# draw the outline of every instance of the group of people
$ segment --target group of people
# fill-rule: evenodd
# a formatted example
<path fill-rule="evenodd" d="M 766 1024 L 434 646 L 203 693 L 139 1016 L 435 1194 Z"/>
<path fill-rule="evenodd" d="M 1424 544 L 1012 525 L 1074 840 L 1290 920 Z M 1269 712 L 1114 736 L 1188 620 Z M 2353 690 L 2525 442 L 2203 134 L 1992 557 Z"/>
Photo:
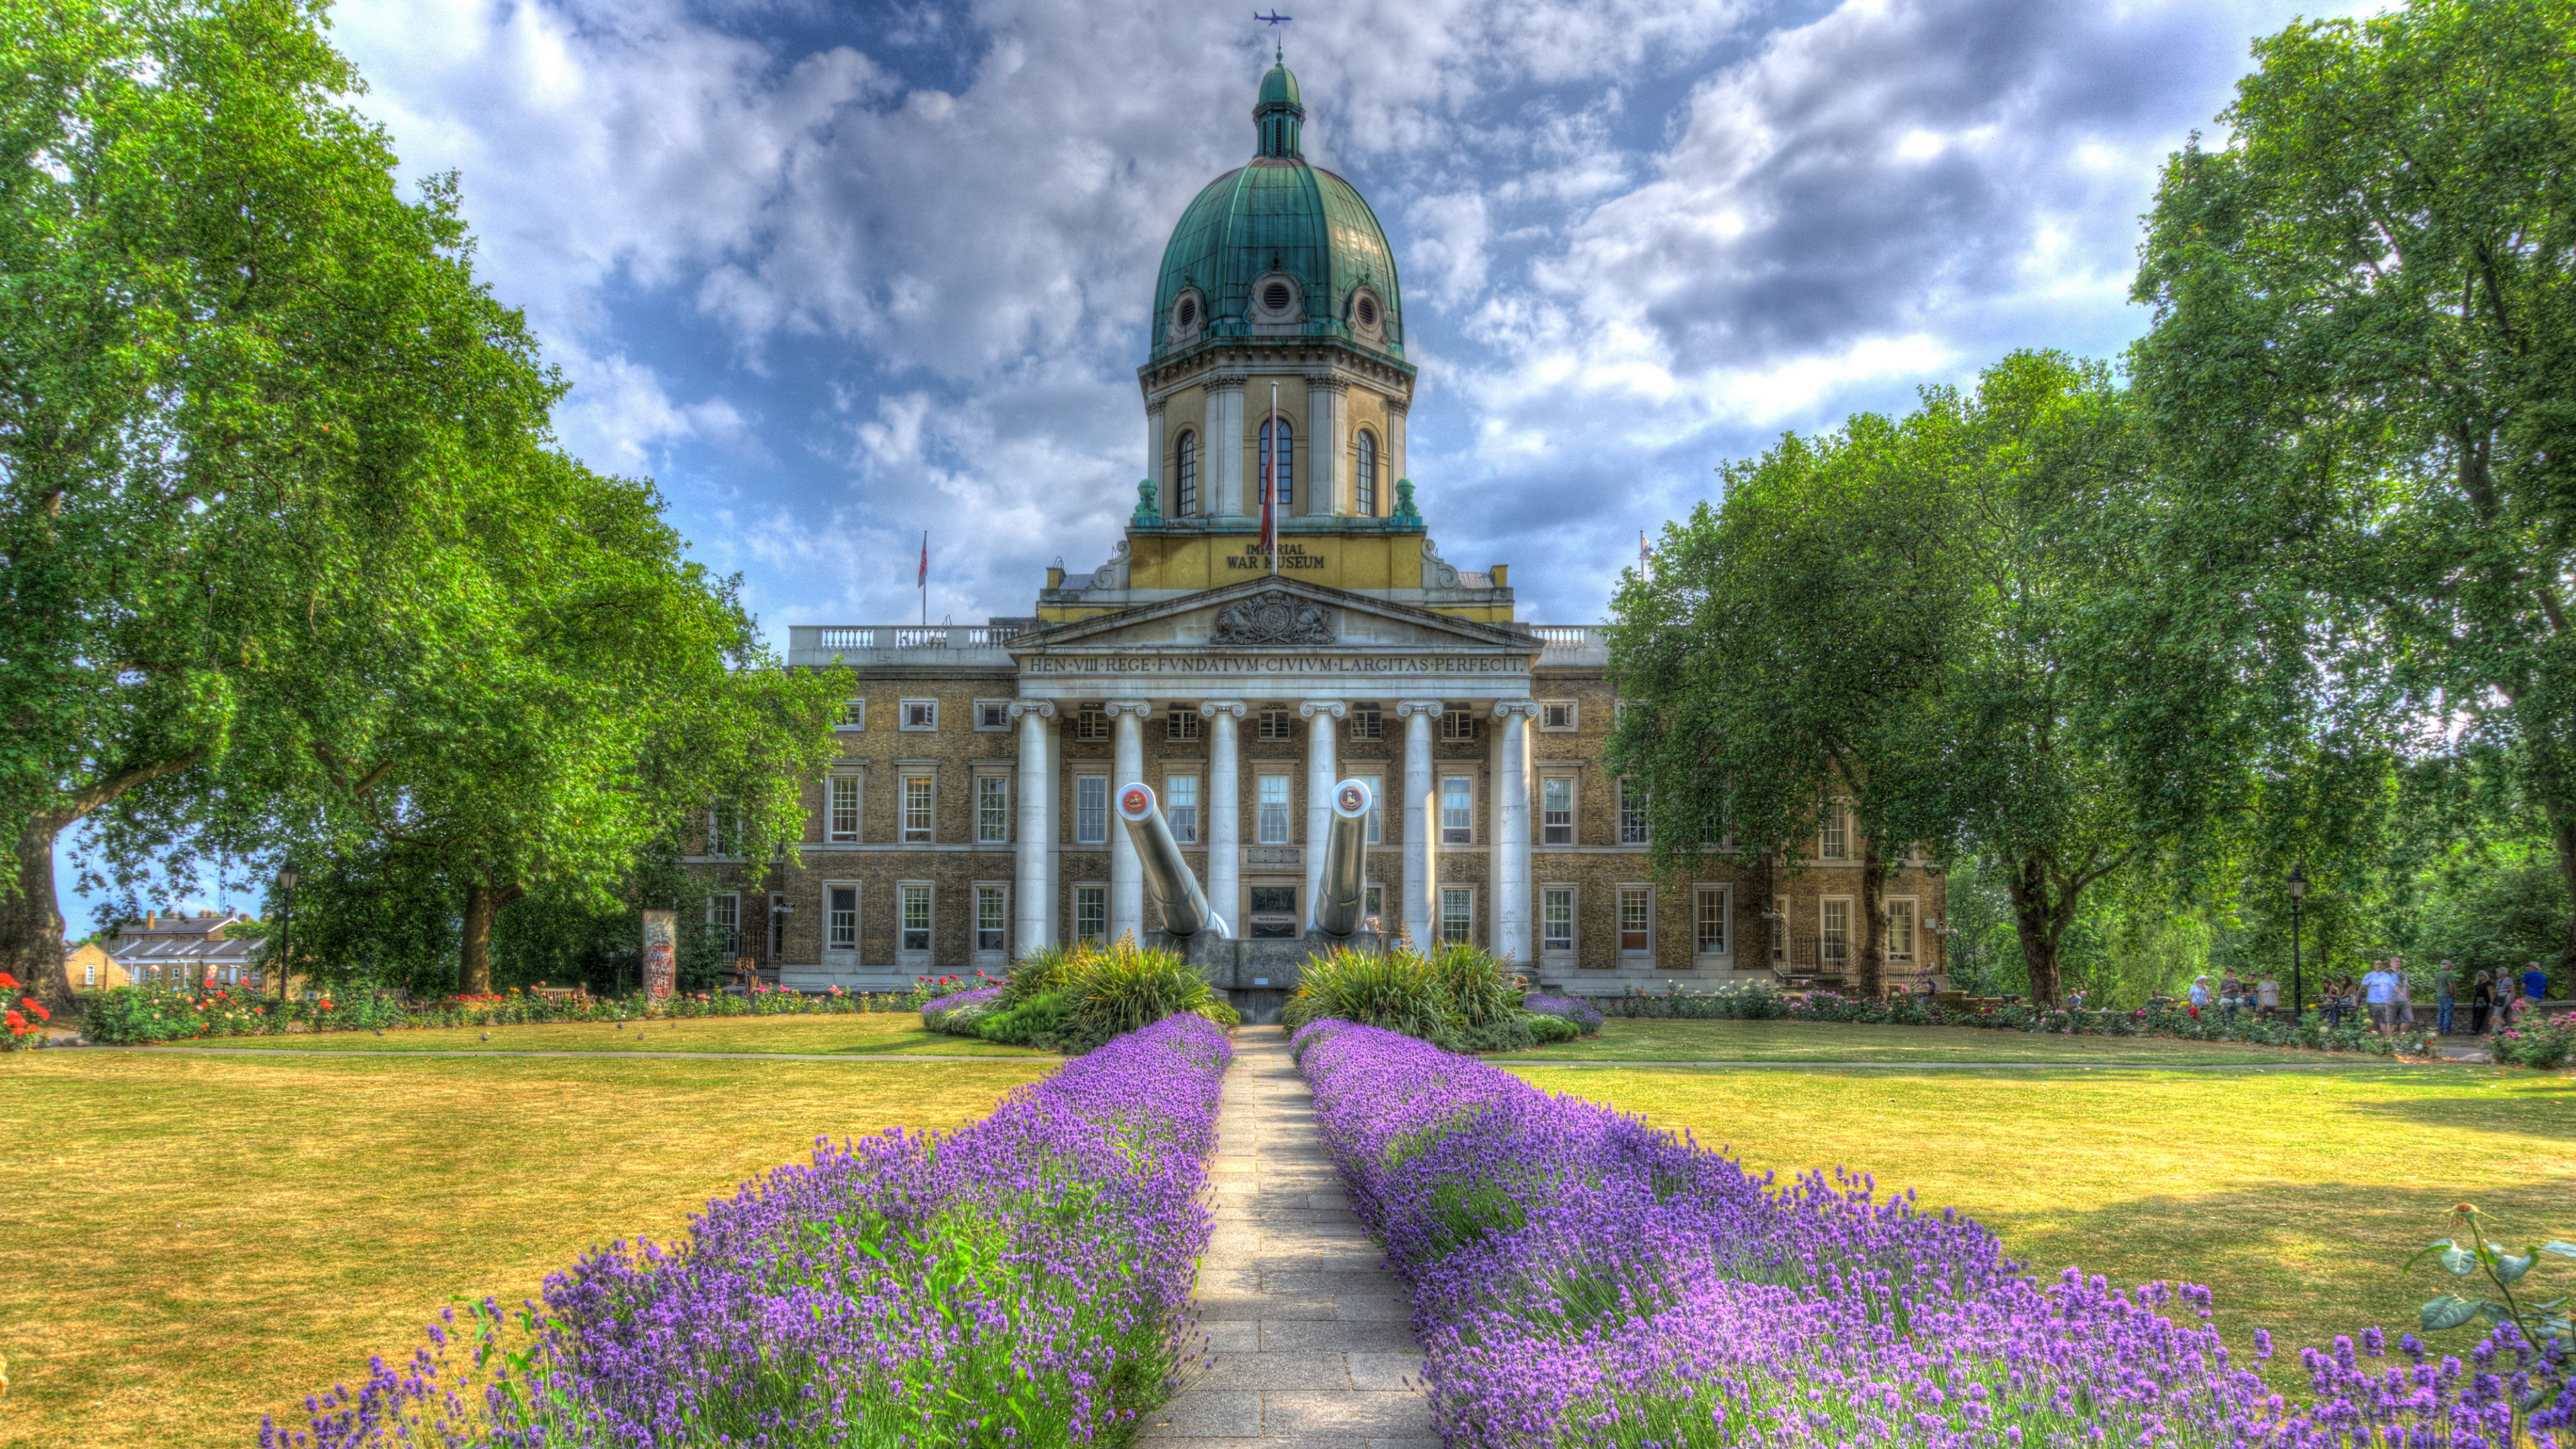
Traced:
<path fill-rule="evenodd" d="M 2348 973 L 2326 979 L 2317 1001 L 2330 1026 L 2365 1013 L 2372 1029 L 2385 1035 L 2416 1027 L 2416 1010 L 2401 956 L 2372 960 L 2370 970 L 2357 978 Z M 2514 1020 L 2546 998 L 2548 983 L 2544 964 L 2535 960 L 2517 981 L 2511 972 L 2478 971 L 2471 982 L 2466 1000 L 2469 1034 L 2485 1035 L 2500 1014 L 2498 1025 Z M 2197 977 L 2188 996 L 2194 1007 L 2220 1009 L 2232 1017 L 2240 1009 L 2268 1019 L 2282 1014 L 2277 978 L 2240 976 L 2230 970 L 2214 988 L 2208 975 Z M 2452 1034 L 2457 1016 L 2456 972 L 2447 960 L 2435 975 L 2434 1028 L 2437 1034 Z"/>

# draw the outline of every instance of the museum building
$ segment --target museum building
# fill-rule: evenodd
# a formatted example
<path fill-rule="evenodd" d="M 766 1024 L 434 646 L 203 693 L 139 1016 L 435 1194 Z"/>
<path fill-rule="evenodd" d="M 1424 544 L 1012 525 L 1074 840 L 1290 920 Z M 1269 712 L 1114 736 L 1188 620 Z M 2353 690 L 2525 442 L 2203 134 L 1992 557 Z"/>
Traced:
<path fill-rule="evenodd" d="M 1715 842 L 1689 879 L 1656 878 L 1640 804 L 1599 763 L 1616 707 L 1601 628 L 1520 623 L 1506 565 L 1461 570 L 1439 556 L 1407 470 L 1405 421 L 1414 388 L 1395 259 L 1372 209 L 1347 181 L 1303 159 L 1298 83 L 1282 63 L 1264 76 L 1255 108 L 1257 155 L 1203 189 L 1174 227 L 1159 274 L 1142 387 L 1146 473 L 1125 535 L 1090 573 L 1049 569 L 1032 614 L 971 626 L 793 626 L 789 665 L 848 673 L 839 762 L 810 789 L 806 838 L 752 893 L 739 862 L 717 852 L 691 857 L 711 884 L 706 923 L 781 986 L 889 990 L 924 975 L 998 969 L 1039 943 L 1103 942 L 1146 931 L 1144 878 L 1110 802 L 1125 783 L 1149 783 L 1214 908 L 1238 936 L 1302 936 L 1312 913 L 1333 783 L 1357 777 L 1373 785 L 1365 913 L 1387 934 L 1469 941 L 1509 958 L 1534 979 L 1590 994 L 1848 974 L 1860 949 L 1860 855 L 1844 811 L 1826 810 L 1803 870 L 1740 869 Z M 1911 861 L 1890 874 L 1885 921 L 1890 981 L 1926 980 L 1939 972 L 1939 882 Z M 1276 552 L 1261 546 L 1264 459 L 1277 483 Z"/>

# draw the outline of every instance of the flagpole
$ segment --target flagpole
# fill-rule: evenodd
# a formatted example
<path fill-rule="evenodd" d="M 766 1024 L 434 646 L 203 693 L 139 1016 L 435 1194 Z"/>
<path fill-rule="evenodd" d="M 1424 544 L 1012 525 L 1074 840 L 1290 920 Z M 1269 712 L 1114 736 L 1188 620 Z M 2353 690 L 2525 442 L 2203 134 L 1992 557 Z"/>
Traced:
<path fill-rule="evenodd" d="M 926 581 L 928 558 L 928 543 L 929 531 L 925 529 L 921 559 L 917 580 L 921 602 L 921 624 L 926 628 Z"/>
<path fill-rule="evenodd" d="M 1275 462 L 1278 449 L 1278 384 L 1274 381 L 1271 386 L 1270 424 L 1265 434 L 1265 509 L 1268 515 L 1269 551 L 1268 572 L 1275 577 L 1278 572 L 1279 534 L 1277 476 Z"/>

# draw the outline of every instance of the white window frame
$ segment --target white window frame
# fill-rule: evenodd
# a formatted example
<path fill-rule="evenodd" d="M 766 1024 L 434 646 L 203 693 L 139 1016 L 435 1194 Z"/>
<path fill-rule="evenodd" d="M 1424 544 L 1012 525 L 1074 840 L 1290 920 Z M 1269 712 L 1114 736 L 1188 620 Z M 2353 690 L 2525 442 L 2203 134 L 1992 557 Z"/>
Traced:
<path fill-rule="evenodd" d="M 1543 883 L 1538 887 L 1539 907 L 1539 951 L 1543 960 L 1570 960 L 1578 954 L 1580 938 L 1580 888 L 1572 883 Z M 1549 911 L 1555 897 L 1562 897 L 1564 905 L 1564 933 L 1561 939 L 1551 939 Z"/>
<path fill-rule="evenodd" d="M 1355 430 L 1353 449 L 1354 512 L 1363 517 L 1377 517 L 1379 460 L 1382 454 L 1373 430 L 1363 427 Z"/>
<path fill-rule="evenodd" d="M 1890 897 L 1885 900 L 1886 958 L 1890 963 L 1913 963 L 1916 959 L 1920 929 L 1919 898 L 1911 896 Z"/>
<path fill-rule="evenodd" d="M 1286 846 L 1295 843 L 1295 817 L 1294 776 L 1282 773 L 1256 775 L 1256 823 L 1255 844 L 1263 846 Z M 1271 797 L 1275 792 L 1278 798 L 1274 805 Z"/>
<path fill-rule="evenodd" d="M 864 697 L 845 698 L 842 714 L 834 728 L 836 732 L 861 732 L 865 730 L 867 701 Z"/>
<path fill-rule="evenodd" d="M 738 935 L 740 928 L 740 892 L 718 892 L 709 894 L 706 901 L 705 924 L 711 931 L 719 928 Z M 719 910 L 720 901 L 724 906 Z"/>
<path fill-rule="evenodd" d="M 897 882 L 897 904 L 896 937 L 899 962 L 906 965 L 926 964 L 935 951 L 936 895 L 934 884 L 928 881 L 915 880 Z M 916 927 L 911 924 L 915 902 L 920 904 L 922 925 Z M 920 945 L 913 944 L 917 933 Z"/>
<path fill-rule="evenodd" d="M 1846 807 L 1840 802 L 1830 802 L 1824 806 L 1819 824 L 1817 858 L 1821 861 L 1845 861 L 1850 859 L 1850 822 Z"/>
<path fill-rule="evenodd" d="M 974 729 L 979 732 L 1007 733 L 1011 729 L 1008 708 L 1011 701 L 1007 699 L 977 699 L 974 703 Z"/>
<path fill-rule="evenodd" d="M 974 775 L 976 821 L 974 838 L 979 845 L 997 846 L 1009 844 L 1011 823 L 1011 781 L 1009 775 L 997 770 L 986 770 Z"/>
<path fill-rule="evenodd" d="M 1075 740 L 1082 742 L 1104 742 L 1114 739 L 1114 723 L 1103 708 L 1097 705 L 1086 705 L 1078 708 L 1074 713 L 1072 735 Z"/>
<path fill-rule="evenodd" d="M 972 954 L 982 961 L 1008 960 L 1011 920 L 1008 883 L 978 880 L 972 884 L 972 900 L 974 912 Z"/>
<path fill-rule="evenodd" d="M 1358 741 L 1376 741 L 1384 739 L 1384 713 L 1376 704 L 1352 705 L 1344 724 L 1344 739 Z"/>
<path fill-rule="evenodd" d="M 1579 704 L 1572 699 L 1539 700 L 1539 729 L 1544 732 L 1576 732 L 1579 728 Z"/>
<path fill-rule="evenodd" d="M 1775 897 L 1772 904 L 1772 917 L 1766 921 L 1770 942 L 1770 954 L 1773 963 L 1784 967 L 1790 964 L 1792 940 L 1790 903 L 1785 897 Z"/>
<path fill-rule="evenodd" d="M 739 858 L 740 826 L 738 807 L 730 804 L 711 805 L 705 814 L 706 836 L 706 855 L 719 858 Z M 726 828 L 729 823 L 732 838 L 728 841 Z M 737 848 L 730 850 L 726 849 L 727 844 Z"/>
<path fill-rule="evenodd" d="M 1656 953 L 1657 902 L 1655 889 L 1650 882 L 1623 882 L 1616 885 L 1614 899 L 1614 940 L 1617 955 L 1624 960 L 1652 960 Z M 1642 907 L 1642 945 L 1631 947 L 1629 923 L 1632 903 Z"/>
<path fill-rule="evenodd" d="M 1199 775 L 1194 771 L 1167 772 L 1165 777 L 1164 804 L 1166 819 L 1176 843 L 1185 846 L 1199 845 L 1202 808 Z"/>
<path fill-rule="evenodd" d="M 1077 845 L 1104 846 L 1108 843 L 1109 777 L 1105 774 L 1078 774 L 1073 777 L 1073 843 Z M 1085 802 L 1085 786 L 1097 784 L 1097 804 Z"/>
<path fill-rule="evenodd" d="M 855 952 L 859 949 L 860 908 L 863 895 L 861 883 L 854 881 L 825 881 L 822 889 L 824 950 Z M 836 908 L 835 893 L 839 891 L 849 891 L 849 907 L 845 924 Z M 842 926 L 847 926 L 845 939 Z"/>
<path fill-rule="evenodd" d="M 1439 843 L 1445 846 L 1471 847 L 1475 844 L 1476 794 L 1476 777 L 1472 774 L 1442 774 L 1437 777 L 1437 798 Z M 1454 783 L 1466 786 L 1464 807 L 1453 806 L 1450 786 Z M 1463 823 L 1453 822 L 1453 810 L 1463 815 Z"/>
<path fill-rule="evenodd" d="M 1259 712 L 1256 724 L 1256 738 L 1263 741 L 1294 740 L 1296 734 L 1294 713 L 1284 709 L 1265 709 Z"/>
<path fill-rule="evenodd" d="M 863 836 L 864 775 L 856 772 L 841 772 L 828 776 L 824 814 L 825 838 L 828 843 L 858 843 Z M 843 828 L 845 802 L 847 829 Z"/>
<path fill-rule="evenodd" d="M 898 728 L 900 732 L 936 732 L 938 725 L 938 700 L 934 698 L 904 698 L 899 701 Z"/>
<path fill-rule="evenodd" d="M 1073 888 L 1074 906 L 1072 914 L 1073 941 L 1076 945 L 1087 944 L 1106 945 L 1108 925 L 1108 886 L 1104 883 L 1075 883 Z M 1096 929 L 1085 931 L 1085 918 L 1088 913 L 1097 922 Z"/>
<path fill-rule="evenodd" d="M 1438 887 L 1438 922 L 1436 928 L 1439 940 L 1445 943 L 1474 944 L 1476 891 L 1473 886 L 1451 885 L 1444 883 Z"/>
<path fill-rule="evenodd" d="M 1617 784 L 1618 828 L 1618 843 L 1624 847 L 1645 847 L 1651 845 L 1651 826 L 1647 808 L 1646 792 L 1623 779 Z"/>
<path fill-rule="evenodd" d="M 1184 705 L 1175 705 L 1165 711 L 1166 727 L 1165 739 L 1172 742 L 1196 742 L 1204 735 L 1204 719 L 1195 709 Z"/>
<path fill-rule="evenodd" d="M 1694 885 L 1692 903 L 1692 941 L 1695 958 L 1704 961 L 1731 960 L 1733 934 L 1732 903 L 1732 885 L 1702 882 Z M 1716 943 L 1712 948 L 1708 941 L 1709 912 L 1713 903 L 1715 909 Z"/>
<path fill-rule="evenodd" d="M 1849 896 L 1825 896 L 1818 900 L 1818 969 L 1827 970 L 1838 966 L 1847 967 L 1852 963 L 1854 947 L 1854 899 Z M 1837 929 L 1840 935 L 1842 951 L 1839 957 L 1833 953 Z"/>
<path fill-rule="evenodd" d="M 1542 773 L 1539 785 L 1539 826 L 1537 844 L 1542 847 L 1570 847 L 1579 844 L 1580 778 L 1574 771 Z M 1561 826 L 1553 821 L 1546 800 L 1551 785 L 1562 785 L 1566 800 L 1565 819 Z M 1561 839 L 1551 832 L 1563 831 Z"/>
<path fill-rule="evenodd" d="M 931 844 L 936 842 L 936 774 L 928 770 L 912 770 L 899 775 L 897 801 L 899 842 L 907 844 Z M 916 813 L 914 799 L 916 785 L 921 790 L 920 824 L 915 824 Z"/>
<path fill-rule="evenodd" d="M 1462 708 L 1448 708 L 1440 714 L 1440 740 L 1445 743 L 1474 742 L 1478 737 L 1476 717 Z"/>

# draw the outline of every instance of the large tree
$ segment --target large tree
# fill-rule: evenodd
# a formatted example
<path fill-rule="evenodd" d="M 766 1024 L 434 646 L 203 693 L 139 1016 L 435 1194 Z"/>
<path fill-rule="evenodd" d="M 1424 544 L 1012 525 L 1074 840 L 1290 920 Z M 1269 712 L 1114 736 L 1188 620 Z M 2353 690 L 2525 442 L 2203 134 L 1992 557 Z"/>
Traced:
<path fill-rule="evenodd" d="M 367 663 L 371 638 L 400 628 L 408 597 L 440 583 L 438 520 L 491 468 L 508 469 L 541 432 L 557 385 L 538 365 L 519 319 L 475 285 L 448 189 L 408 202 L 395 192 L 387 143 L 343 104 L 357 79 L 321 39 L 317 9 L 277 1 L 215 4 L 22 1 L 0 7 L 0 494 L 0 841 L 0 966 L 64 1002 L 53 869 L 56 836 L 105 808 L 193 788 L 211 761 L 277 753 L 298 728 L 286 693 Z"/>
<path fill-rule="evenodd" d="M 1727 467 L 1722 497 L 1665 528 L 1651 570 L 1629 575 L 1615 600 L 1610 672 L 1623 706 L 1605 759 L 1610 771 L 1646 794 L 1652 846 L 1660 870 L 1683 875 L 1701 854 L 1722 844 L 1741 863 L 1760 871 L 1800 871 L 1815 855 L 1820 811 L 1849 808 L 1862 869 L 1859 934 L 1851 964 L 1864 994 L 1880 992 L 1884 965 L 1883 889 L 1891 860 L 1923 833 L 1921 672 L 1933 658 L 1948 584 L 1928 550 L 1935 538 L 1923 493 L 1903 468 L 1905 429 L 1881 416 L 1858 415 L 1838 434 L 1787 438 L 1760 459 Z"/>
<path fill-rule="evenodd" d="M 2240 84 L 2222 147 L 2191 146 L 2168 163 L 2152 218 L 2135 295 L 2155 308 L 2154 331 L 2134 351 L 2138 388 L 2153 410 L 2193 567 L 2189 586 L 2286 618 L 2326 600 L 2365 613 L 2359 626 L 2273 635 L 2284 673 L 2380 673 L 2414 710 L 2511 760 L 2546 819 L 2561 874 L 2576 883 L 2576 636 L 2569 619 L 2576 536 L 2576 125 L 2576 7 L 2565 0 L 2421 0 L 2367 21 L 2302 22 L 2256 44 L 2259 70 Z M 2576 963 L 2576 920 L 2564 924 L 2561 959 Z"/>

